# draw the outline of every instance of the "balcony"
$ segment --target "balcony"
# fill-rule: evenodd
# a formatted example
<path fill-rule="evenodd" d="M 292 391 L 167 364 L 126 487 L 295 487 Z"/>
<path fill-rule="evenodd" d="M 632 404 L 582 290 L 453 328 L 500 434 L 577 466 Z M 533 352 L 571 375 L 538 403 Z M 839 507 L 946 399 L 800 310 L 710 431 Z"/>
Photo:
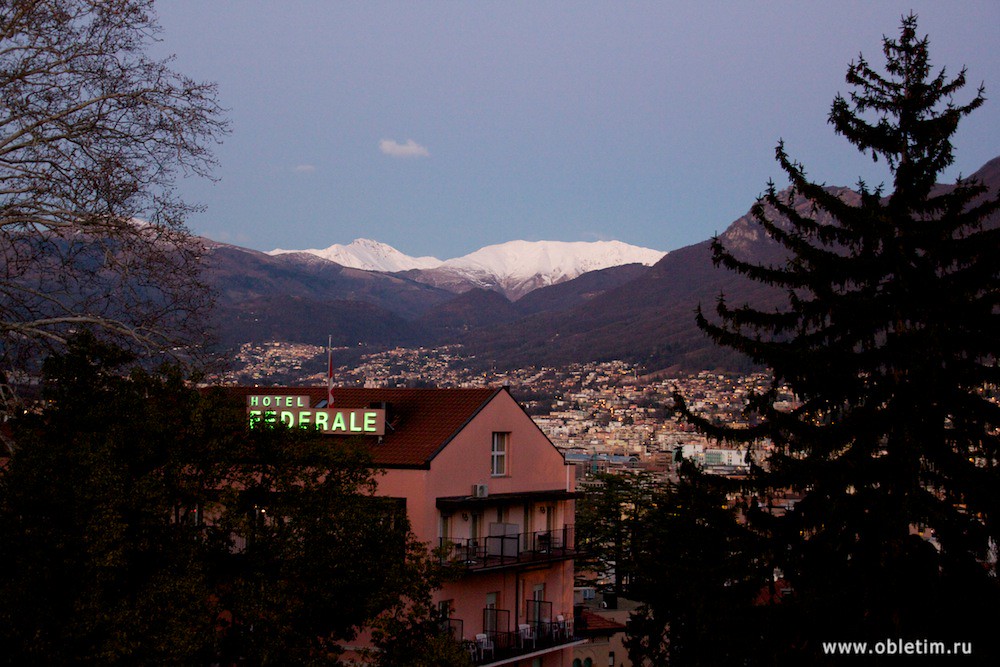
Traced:
<path fill-rule="evenodd" d="M 552 603 L 544 600 L 527 600 L 527 623 L 521 623 L 515 629 L 511 625 L 511 611 L 502 609 L 488 608 L 483 610 L 483 632 L 477 635 L 475 641 L 465 643 L 475 664 L 497 666 L 515 662 L 522 658 L 550 653 L 581 643 L 582 639 L 574 637 L 572 619 L 552 615 Z"/>
<path fill-rule="evenodd" d="M 440 538 L 438 551 L 442 563 L 451 564 L 472 571 L 488 571 L 496 569 L 538 564 L 575 558 L 577 554 L 575 543 L 574 526 L 567 525 L 560 528 L 552 530 L 489 536 L 475 539 L 464 539 Z"/>

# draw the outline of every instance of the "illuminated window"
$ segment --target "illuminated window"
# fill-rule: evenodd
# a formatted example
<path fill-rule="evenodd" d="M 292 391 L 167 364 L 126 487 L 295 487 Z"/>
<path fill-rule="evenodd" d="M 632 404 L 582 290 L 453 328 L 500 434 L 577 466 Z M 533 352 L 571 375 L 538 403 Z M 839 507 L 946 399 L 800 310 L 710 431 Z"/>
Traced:
<path fill-rule="evenodd" d="M 508 474 L 507 458 L 509 439 L 509 433 L 503 432 L 494 432 L 492 438 L 491 461 L 491 476 L 504 476 Z"/>

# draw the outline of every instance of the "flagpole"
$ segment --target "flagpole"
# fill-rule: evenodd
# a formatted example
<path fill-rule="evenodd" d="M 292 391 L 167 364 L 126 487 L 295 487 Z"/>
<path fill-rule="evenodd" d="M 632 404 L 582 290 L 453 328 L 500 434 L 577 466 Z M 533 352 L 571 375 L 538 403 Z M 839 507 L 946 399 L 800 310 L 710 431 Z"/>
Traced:
<path fill-rule="evenodd" d="M 333 408 L 334 401 L 333 396 L 333 371 L 332 348 L 332 335 L 329 335 L 328 340 L 328 363 L 327 386 L 327 408 Z"/>

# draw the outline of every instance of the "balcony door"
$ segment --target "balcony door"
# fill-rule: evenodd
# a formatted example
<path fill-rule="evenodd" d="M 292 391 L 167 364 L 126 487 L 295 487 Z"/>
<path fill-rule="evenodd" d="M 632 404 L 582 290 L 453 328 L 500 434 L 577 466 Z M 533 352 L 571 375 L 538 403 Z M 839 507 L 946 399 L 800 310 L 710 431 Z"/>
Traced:
<path fill-rule="evenodd" d="M 442 513 L 440 519 L 440 525 L 441 541 L 443 545 L 447 545 L 451 539 L 451 523 L 452 519 L 451 515 Z"/>
<path fill-rule="evenodd" d="M 550 622 L 550 604 L 545 599 L 545 583 L 541 583 L 533 585 L 532 597 L 528 602 L 528 622 L 537 626 L 543 623 Z"/>
<path fill-rule="evenodd" d="M 486 600 L 484 612 L 484 624 L 483 631 L 488 634 L 495 634 L 498 630 L 498 617 L 497 610 L 498 592 L 491 592 L 486 594 Z"/>
<path fill-rule="evenodd" d="M 471 513 L 469 534 L 470 546 L 478 546 L 478 541 L 480 537 L 481 529 L 481 515 L 477 512 Z"/>
<path fill-rule="evenodd" d="M 490 536 L 487 540 L 487 555 L 496 557 L 509 558 L 516 558 L 518 555 L 518 547 L 520 528 L 517 524 L 511 523 L 491 523 L 489 527 Z"/>

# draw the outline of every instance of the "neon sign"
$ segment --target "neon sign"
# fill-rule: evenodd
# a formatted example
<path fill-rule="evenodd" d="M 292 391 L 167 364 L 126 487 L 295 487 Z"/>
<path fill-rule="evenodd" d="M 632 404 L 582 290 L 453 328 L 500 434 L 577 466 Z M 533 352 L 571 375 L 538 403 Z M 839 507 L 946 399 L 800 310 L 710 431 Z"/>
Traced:
<path fill-rule="evenodd" d="M 291 428 L 313 429 L 329 435 L 385 435 L 385 409 L 326 409 L 309 407 L 308 396 L 298 395 L 249 395 L 247 399 L 247 412 L 251 429 L 261 424 L 276 424 L 281 423 Z"/>

